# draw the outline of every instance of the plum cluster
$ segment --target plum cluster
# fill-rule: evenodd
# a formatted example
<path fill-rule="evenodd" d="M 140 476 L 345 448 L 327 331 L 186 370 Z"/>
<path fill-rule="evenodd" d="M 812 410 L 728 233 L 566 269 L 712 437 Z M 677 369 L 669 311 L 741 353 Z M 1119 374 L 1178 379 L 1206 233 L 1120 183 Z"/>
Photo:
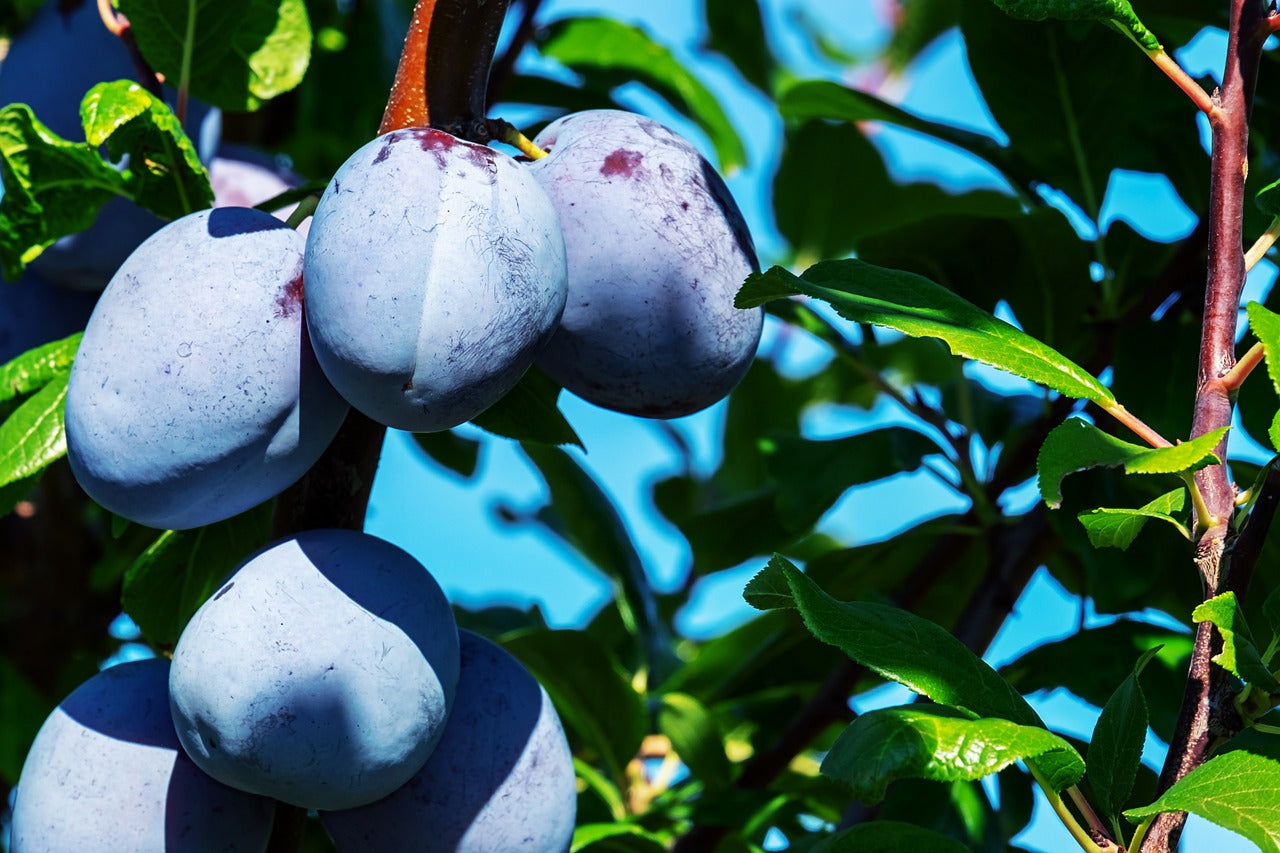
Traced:
<path fill-rule="evenodd" d="M 29 754 L 16 790 L 12 830 L 13 853 L 61 850 L 131 850 L 264 851 L 271 835 L 276 800 L 318 812 L 339 851 L 560 851 L 568 849 L 574 829 L 576 791 L 571 752 L 549 696 L 523 666 L 495 643 L 457 628 L 444 594 L 423 566 L 397 547 L 361 532 L 317 529 L 277 542 L 249 558 L 198 611 L 181 636 L 171 661 L 155 659 L 108 668 L 78 688 L 48 717 Z"/>
<path fill-rule="evenodd" d="M 190 529 L 221 521 L 275 497 L 317 463 L 353 407 L 384 426 L 424 432 L 450 429 L 476 417 L 508 393 L 534 364 L 571 392 L 596 405 L 641 417 L 672 418 L 696 412 L 723 398 L 745 374 L 759 344 L 763 311 L 735 309 L 733 295 L 758 264 L 748 231 L 722 180 L 692 145 L 655 121 L 603 109 L 570 115 L 547 126 L 531 147 L 543 156 L 520 160 L 432 127 L 388 131 L 356 151 L 332 177 L 305 230 L 248 206 L 289 185 L 289 178 L 224 157 L 209 166 L 219 204 L 163 225 L 137 209 L 106 211 L 93 229 L 46 252 L 40 274 L 83 289 L 93 308 L 69 378 L 65 411 L 67 456 L 87 495 L 122 518 L 157 528 Z M 388 543 L 356 531 L 310 530 L 276 543 L 247 560 L 197 612 L 167 660 L 107 669 L 68 697 L 43 727 L 19 783 L 12 830 L 15 853 L 60 849 L 159 849 L 263 850 L 276 801 L 318 812 L 340 850 L 566 850 L 572 838 L 576 797 L 573 765 L 562 727 L 545 692 L 519 662 L 485 639 L 458 630 L 444 595 L 420 563 Z M 51 3 L 5 61 L 0 95 L 22 101 L 12 67 L 28 38 L 46 55 L 66 55 L 82 21 L 60 29 Z M 97 257 L 94 239 L 128 257 Z M 40 293 L 30 281 L 7 292 Z"/>

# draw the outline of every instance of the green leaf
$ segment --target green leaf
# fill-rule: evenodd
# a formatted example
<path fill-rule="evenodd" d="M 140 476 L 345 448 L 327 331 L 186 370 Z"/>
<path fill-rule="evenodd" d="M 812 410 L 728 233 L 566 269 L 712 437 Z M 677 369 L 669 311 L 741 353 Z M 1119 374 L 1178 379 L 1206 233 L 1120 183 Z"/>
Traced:
<path fill-rule="evenodd" d="M 139 627 L 150 643 L 163 647 L 175 645 L 184 627 L 200 606 L 247 557 L 267 543 L 270 537 L 273 503 L 269 501 L 229 519 L 189 531 L 163 531 L 125 572 L 121 599 L 123 608 Z"/>
<path fill-rule="evenodd" d="M 1055 791 L 1077 783 L 1084 775 L 1085 763 L 1064 739 L 1038 726 L 1025 726 L 1003 719 L 970 719 L 937 713 L 922 705 L 874 710 L 855 719 L 838 738 L 822 762 L 822 772 L 851 786 L 854 796 L 866 805 L 881 802 L 888 784 L 900 778 L 917 778 L 949 782 L 981 779 L 1020 760 L 1033 761 L 1050 752 L 1059 756 L 1052 764 L 1057 772 L 1049 781 Z"/>
<path fill-rule="evenodd" d="M 934 853 L 969 853 L 970 848 L 953 838 L 910 823 L 880 819 L 876 819 L 827 836 L 804 848 L 807 853 L 851 853 L 856 850 L 865 853 L 920 853 L 925 850 Z"/>
<path fill-rule="evenodd" d="M 618 83 L 637 79 L 669 99 L 675 107 L 691 117 L 706 132 L 714 147 L 723 172 L 731 172 L 746 164 L 746 153 L 740 138 L 721 107 L 716 96 L 675 58 L 669 49 L 655 41 L 650 35 L 640 28 L 602 17 L 580 17 L 551 23 L 539 38 L 539 49 L 545 55 L 576 71 L 596 69 L 618 75 Z"/>
<path fill-rule="evenodd" d="M 624 522 L 610 498 L 585 468 L 569 453 L 559 448 L 534 444 L 521 444 L 522 449 L 542 475 L 551 493 L 550 503 L 538 512 L 537 520 L 564 540 L 615 583 L 619 591 L 614 600 L 628 630 L 638 637 L 651 643 L 661 640 L 664 629 L 659 618 L 657 604 L 647 580 L 643 563 Z"/>
<path fill-rule="evenodd" d="M 227 110 L 237 111 L 256 110 L 266 101 L 294 88 L 301 82 L 309 64 L 312 38 L 305 0 L 194 0 L 190 3 L 167 0 L 119 0 L 119 9 L 128 19 L 139 48 L 152 67 L 176 86 L 182 78 L 185 51 L 191 48 L 188 87 L 191 95 Z M 186 38 L 189 31 L 195 40 L 189 45 Z"/>
<path fill-rule="evenodd" d="M 1274 449 L 1280 449 L 1280 411 L 1277 411 L 1268 429 L 1268 438 Z"/>
<path fill-rule="evenodd" d="M 1262 607 L 1262 611 L 1274 635 L 1280 635 L 1280 586 L 1270 591 L 1265 600 Z"/>
<path fill-rule="evenodd" d="M 1147 702 L 1139 681 L 1140 674 L 1150 660 L 1158 654 L 1160 646 L 1146 651 L 1134 665 L 1133 671 L 1109 698 L 1096 723 L 1086 754 L 1087 774 L 1094 796 L 1094 805 L 1118 832 L 1118 816 L 1133 790 L 1139 767 L 1149 720 Z"/>
<path fill-rule="evenodd" d="M 608 652 L 590 635 L 581 631 L 558 630 L 529 633 L 503 639 L 502 645 L 528 668 L 547 691 L 572 739 L 585 746 L 605 766 L 614 785 L 625 786 L 625 768 L 637 752 L 647 729 L 647 719 L 641 698 L 621 674 Z"/>
<path fill-rule="evenodd" d="M 704 8 L 709 36 L 708 48 L 729 58 L 748 82 L 763 92 L 770 92 L 770 83 L 776 69 L 776 62 L 768 46 L 758 0 L 706 0 Z"/>
<path fill-rule="evenodd" d="M 1243 836 L 1257 845 L 1266 853 L 1280 853 L 1280 762 L 1244 751 L 1232 751 L 1209 759 L 1172 786 L 1153 804 L 1124 812 L 1126 818 L 1134 823 L 1163 812 L 1187 811 Z"/>
<path fill-rule="evenodd" d="M 1280 394 L 1280 316 L 1256 302 L 1249 302 L 1247 306 L 1250 328 L 1253 333 L 1263 345 L 1267 370 L 1277 394 Z"/>
<path fill-rule="evenodd" d="M 933 337 L 943 340 L 956 355 L 970 358 L 1040 384 L 1071 397 L 1087 399 L 1105 407 L 1116 405 L 1113 396 L 1096 378 L 1052 348 L 982 310 L 944 288 L 920 276 L 874 266 L 855 260 L 821 262 L 798 277 L 779 267 L 749 277 L 734 303 L 739 307 L 752 307 L 777 298 L 800 294 L 828 301 L 840 315 L 851 321 L 888 327 L 913 337 Z"/>
<path fill-rule="evenodd" d="M 1041 21 L 1048 19 L 1065 20 L 1090 20 L 1107 24 L 1129 37 L 1147 52 L 1162 50 L 1159 41 L 1140 21 L 1128 0 L 993 0 L 996 6 L 1012 17 L 1024 20 Z"/>
<path fill-rule="evenodd" d="M 82 333 L 75 333 L 67 338 L 49 343 L 26 352 L 0 367 L 0 404 L 34 392 L 59 376 L 68 373 L 82 337 Z"/>
<path fill-rule="evenodd" d="M 660 837 L 653 834 L 638 825 L 626 823 L 617 823 L 607 824 L 598 823 L 576 826 L 570 848 L 570 853 L 585 851 L 589 853 L 662 853 L 666 848 Z"/>
<path fill-rule="evenodd" d="M 658 715 L 659 730 L 668 736 L 676 753 L 692 775 L 710 789 L 726 788 L 731 779 L 731 767 L 725 751 L 723 736 L 713 715 L 693 697 L 683 693 L 668 693 L 663 696 Z"/>
<path fill-rule="evenodd" d="M 866 92 L 826 80 L 802 80 L 789 85 L 778 96 L 777 107 L 782 117 L 800 120 L 819 119 L 849 122 L 878 121 L 889 123 L 944 141 L 987 161 L 1021 182 L 1027 179 L 1011 152 L 986 136 L 923 118 Z"/>
<path fill-rule="evenodd" d="M 807 628 L 818 640 L 835 646 L 866 667 L 938 703 L 966 710 L 978 717 L 998 717 L 1027 725 L 1040 725 L 1040 719 L 1022 697 L 987 664 L 940 626 L 899 608 L 868 602 L 837 602 L 783 556 L 775 555 L 766 568 L 748 583 L 744 595 L 749 603 L 761 609 L 778 607 L 782 600 L 781 589 L 789 589 L 791 606 L 799 610 Z"/>
<path fill-rule="evenodd" d="M 1255 198 L 1256 205 L 1262 212 L 1273 217 L 1280 216 L 1280 179 L 1269 184 L 1258 192 Z M 1252 320 L 1252 308 L 1255 303 L 1249 304 L 1251 322 Z"/>
<path fill-rule="evenodd" d="M 1070 418 L 1052 431 L 1041 447 L 1037 460 L 1040 492 L 1046 504 L 1053 509 L 1062 503 L 1061 482 L 1067 475 L 1096 467 L 1123 467 L 1127 474 L 1167 474 L 1191 472 L 1219 462 L 1214 450 L 1229 428 L 1223 427 L 1189 441 L 1171 447 L 1155 449 L 1117 439 L 1079 418 Z"/>
<path fill-rule="evenodd" d="M 520 441 L 551 445 L 575 445 L 582 448 L 582 442 L 557 405 L 562 388 L 536 366 L 530 368 L 512 390 L 470 422 L 494 434 Z"/>
<path fill-rule="evenodd" d="M 65 454 L 66 447 L 63 412 L 69 374 L 59 374 L 21 404 L 0 426 L 0 488 L 32 477 Z"/>
<path fill-rule="evenodd" d="M 433 461 L 464 479 L 470 479 L 476 472 L 479 461 L 480 442 L 474 439 L 464 437 L 451 430 L 430 433 L 413 433 L 412 437 L 419 448 Z"/>
<path fill-rule="evenodd" d="M 1280 693 L 1280 683 L 1262 660 L 1262 656 L 1254 642 L 1234 592 L 1226 592 L 1204 602 L 1195 608 L 1192 615 L 1193 622 L 1211 621 L 1218 629 L 1223 638 L 1223 650 L 1211 660 L 1246 682 L 1262 689 L 1267 693 Z"/>
<path fill-rule="evenodd" d="M 1183 513 L 1186 497 L 1186 489 L 1178 489 L 1161 496 L 1137 509 L 1099 508 L 1088 511 L 1078 516 L 1088 534 L 1091 543 L 1095 548 L 1110 547 L 1127 549 L 1150 519 L 1162 520 L 1172 525 L 1186 538 L 1190 539 L 1190 533 L 1186 525 L 1173 513 Z"/>
<path fill-rule="evenodd" d="M 0 110 L 0 176 L 5 190 L 0 201 L 0 270 L 8 281 L 16 281 L 26 265 L 58 238 L 84 230 L 92 224 L 101 206 L 125 188 L 125 176 L 101 158 L 92 145 L 62 140 L 39 121 L 25 104 L 12 104 Z"/>
<path fill-rule="evenodd" d="M 110 158 L 120 161 L 127 156 L 129 165 L 124 171 L 127 192 L 136 203 L 168 219 L 175 219 L 213 204 L 213 195 L 208 176 L 193 142 L 183 131 L 181 123 L 166 104 L 136 83 L 123 80 L 95 85 L 86 95 L 81 106 L 81 117 L 89 145 L 106 145 Z"/>

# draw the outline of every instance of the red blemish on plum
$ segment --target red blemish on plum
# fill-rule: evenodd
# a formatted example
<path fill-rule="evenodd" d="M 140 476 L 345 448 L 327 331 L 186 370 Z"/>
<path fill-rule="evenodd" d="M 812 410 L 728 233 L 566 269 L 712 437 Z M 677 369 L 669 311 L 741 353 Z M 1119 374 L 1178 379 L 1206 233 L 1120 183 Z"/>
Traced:
<path fill-rule="evenodd" d="M 301 310 L 304 297 L 304 287 L 303 278 L 300 274 L 284 286 L 276 300 L 276 309 L 274 313 L 276 318 L 285 318 L 297 315 Z"/>
<path fill-rule="evenodd" d="M 434 154 L 439 166 L 444 169 L 450 160 L 446 153 L 459 147 L 461 156 L 477 167 L 489 171 L 494 165 L 493 151 L 484 146 L 467 142 L 442 131 L 429 128 L 413 131 L 417 136 L 421 150 Z"/>
<path fill-rule="evenodd" d="M 610 177 L 615 176 L 632 177 L 641 164 L 644 158 L 642 152 L 624 149 L 618 149 L 606 156 L 600 170 L 601 175 Z"/>

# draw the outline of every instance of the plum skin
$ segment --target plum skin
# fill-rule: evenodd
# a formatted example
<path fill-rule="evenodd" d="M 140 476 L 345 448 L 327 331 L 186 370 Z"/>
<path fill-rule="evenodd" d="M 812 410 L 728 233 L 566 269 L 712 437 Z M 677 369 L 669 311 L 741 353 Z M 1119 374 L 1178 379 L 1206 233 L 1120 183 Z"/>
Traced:
<path fill-rule="evenodd" d="M 169 662 L 161 658 L 120 664 L 103 671 L 80 686 L 57 707 L 43 725 L 27 757 L 16 791 L 11 841 L 13 853 L 44 853 L 55 850 L 182 851 L 266 851 L 275 809 L 272 801 L 224 786 L 201 772 L 181 749 L 169 715 L 167 693 Z"/>
<path fill-rule="evenodd" d="M 719 401 L 741 380 L 756 352 L 763 322 L 763 309 L 744 310 L 733 307 L 736 291 L 759 264 L 744 220 L 719 176 L 690 143 L 656 122 L 634 114 L 612 110 L 594 110 L 567 115 L 547 126 L 534 140 L 550 154 L 527 165 L 530 172 L 553 200 L 565 236 L 569 273 L 569 296 L 559 330 L 537 360 L 541 368 L 570 391 L 595 405 L 634 415 L 667 419 L 690 414 Z"/>
<path fill-rule="evenodd" d="M 564 246 L 557 219 L 544 192 L 514 160 L 494 150 L 430 128 L 408 128 L 381 135 L 354 153 L 333 177 L 316 209 L 307 241 L 305 271 L 308 293 L 308 321 L 318 360 L 337 390 L 364 414 L 388 426 L 422 433 L 452 428 L 482 412 L 513 387 L 554 332 L 566 296 Z"/>
<path fill-rule="evenodd" d="M 134 79 L 137 73 L 124 42 L 104 28 L 96 4 L 88 1 L 63 15 L 57 2 L 48 0 L 14 38 L 0 68 L 0 104 L 28 103 L 39 120 L 60 136 L 71 141 L 85 141 L 79 110 L 82 98 L 95 83 L 120 79 Z M 89 229 L 59 239 L 31 262 L 31 266 L 54 285 L 99 293 L 131 251 L 166 223 L 160 218 L 126 199 L 116 198 L 107 203 Z M 204 162 L 208 163 L 221 135 L 221 111 L 193 100 L 185 124 Z M 176 97 L 172 89 L 166 89 L 166 101 L 172 106 Z"/>
<path fill-rule="evenodd" d="M 421 768 L 442 733 L 458 680 L 458 636 L 451 610 L 438 584 L 416 559 L 382 539 L 352 530 L 311 530 L 273 544 L 247 560 L 197 612 L 177 641 L 170 678 L 170 705 L 179 738 L 191 759 L 205 772 L 228 785 L 310 809 L 352 808 L 388 795 Z"/>
<path fill-rule="evenodd" d="M 577 793 L 572 757 L 561 723 L 547 694 L 525 667 L 501 647 L 469 631 L 460 630 L 461 665 L 457 696 L 444 735 L 424 767 L 408 783 L 384 799 L 359 809 L 321 813 L 321 819 L 340 853 L 375 850 L 385 853 L 433 853 L 440 851 L 552 853 L 569 849 L 575 825 Z"/>
<path fill-rule="evenodd" d="M 302 305 L 302 237 L 268 214 L 248 208 L 204 210 L 174 221 L 145 241 L 121 267 L 93 310 L 70 375 L 65 412 L 68 456 L 75 477 L 91 498 L 117 514 L 148 526 L 178 529 L 198 527 L 235 515 L 272 497 L 301 477 L 322 454 L 349 411 L 316 365 L 305 335 Z"/>

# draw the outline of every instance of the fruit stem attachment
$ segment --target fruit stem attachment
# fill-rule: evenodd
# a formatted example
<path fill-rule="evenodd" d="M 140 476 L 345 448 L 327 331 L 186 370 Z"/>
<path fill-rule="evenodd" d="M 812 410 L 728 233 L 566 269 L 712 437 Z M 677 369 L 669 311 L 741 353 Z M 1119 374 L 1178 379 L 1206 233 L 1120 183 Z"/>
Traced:
<path fill-rule="evenodd" d="M 482 120 L 485 113 L 488 76 L 497 42 L 510 0 L 417 0 L 379 133 L 415 126 L 429 126 L 447 130 L 451 125 Z"/>
<path fill-rule="evenodd" d="M 122 38 L 129 25 L 127 19 L 115 10 L 112 4 L 112 0 L 98 0 L 97 5 L 100 17 L 105 27 L 114 35 Z"/>
<path fill-rule="evenodd" d="M 501 141 L 516 148 L 524 155 L 533 160 L 537 160 L 548 156 L 548 152 L 538 146 L 510 123 L 503 120 L 490 120 L 497 131 L 494 136 Z"/>
<path fill-rule="evenodd" d="M 312 216 L 318 204 L 320 196 L 314 193 L 307 196 L 300 201 L 295 209 L 286 220 L 286 224 L 291 228 L 297 229 L 308 217 Z"/>

